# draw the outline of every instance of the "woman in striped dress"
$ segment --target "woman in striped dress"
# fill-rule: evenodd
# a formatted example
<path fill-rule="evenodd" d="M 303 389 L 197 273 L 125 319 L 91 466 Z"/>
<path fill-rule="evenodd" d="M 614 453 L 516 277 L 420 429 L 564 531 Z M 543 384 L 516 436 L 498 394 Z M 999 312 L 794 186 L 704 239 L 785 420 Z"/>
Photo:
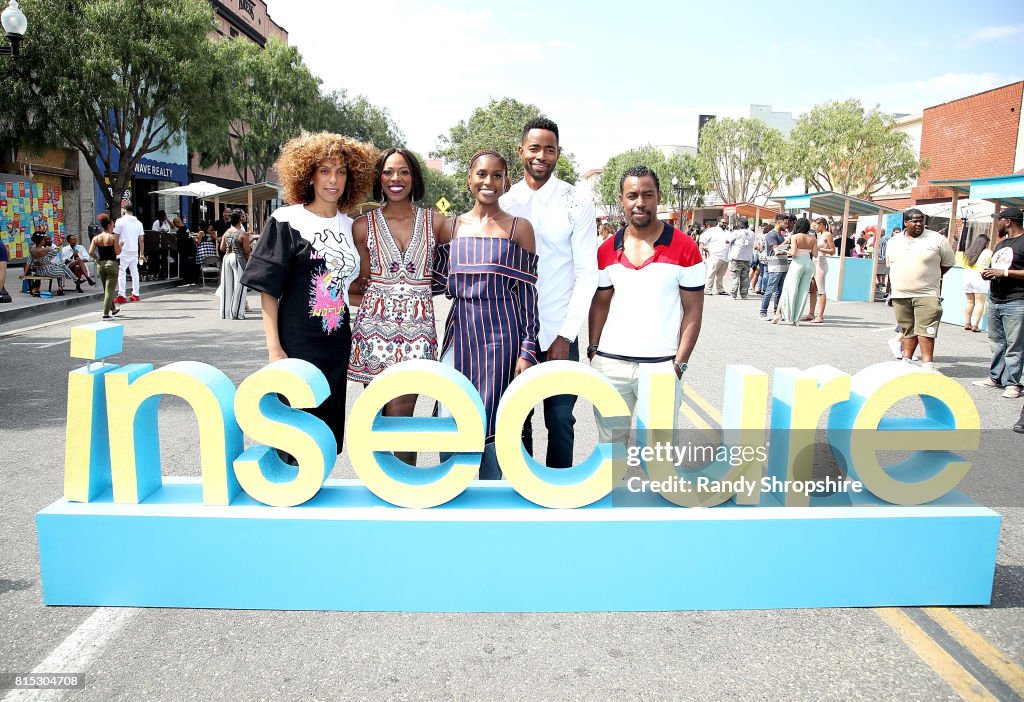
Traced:
<path fill-rule="evenodd" d="M 480 470 L 480 479 L 500 479 L 501 475 L 494 451 L 495 421 L 500 397 L 516 375 L 538 362 L 537 260 L 533 228 L 527 220 L 513 217 L 499 208 L 498 199 L 508 188 L 507 161 L 494 150 L 476 153 L 470 163 L 468 186 L 476 202 L 470 211 L 444 224 L 442 237 L 450 237 L 450 243 L 439 247 L 435 265 L 435 281 L 443 285 L 446 296 L 454 300 L 446 322 L 441 359 L 466 376 L 481 395 L 486 414 L 485 449 Z"/>

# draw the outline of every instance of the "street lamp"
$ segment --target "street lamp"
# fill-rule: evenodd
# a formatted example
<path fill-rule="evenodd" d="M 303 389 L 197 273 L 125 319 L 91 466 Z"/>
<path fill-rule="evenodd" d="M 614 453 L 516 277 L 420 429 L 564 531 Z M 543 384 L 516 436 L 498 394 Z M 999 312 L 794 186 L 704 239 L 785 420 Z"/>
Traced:
<path fill-rule="evenodd" d="M 683 225 L 682 214 L 683 208 L 682 206 L 683 202 L 682 189 L 680 186 L 680 182 L 677 176 L 673 176 L 671 180 L 673 193 L 678 192 L 678 201 L 679 205 L 678 210 L 679 217 L 678 218 L 678 228 L 682 229 Z"/>
<path fill-rule="evenodd" d="M 682 213 L 684 209 L 688 211 L 691 209 L 691 202 L 696 194 L 696 181 L 694 177 L 689 178 L 688 186 L 683 185 L 677 177 L 673 175 L 672 182 L 673 193 L 678 193 L 678 197 L 680 217 L 680 226 L 682 226 Z"/>
<path fill-rule="evenodd" d="M 20 8 L 17 0 L 11 0 L 0 16 L 0 23 L 10 43 L 10 47 L 0 47 L 0 55 L 18 56 L 20 42 L 28 26 L 27 18 Z"/>

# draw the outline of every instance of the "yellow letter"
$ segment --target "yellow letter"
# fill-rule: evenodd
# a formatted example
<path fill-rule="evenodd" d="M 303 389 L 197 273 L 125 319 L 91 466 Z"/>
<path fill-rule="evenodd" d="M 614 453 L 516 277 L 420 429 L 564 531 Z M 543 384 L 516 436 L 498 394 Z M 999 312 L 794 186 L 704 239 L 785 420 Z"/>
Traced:
<path fill-rule="evenodd" d="M 162 485 L 157 415 L 161 395 L 172 395 L 185 400 L 195 411 L 198 422 L 204 505 L 228 505 L 239 488 L 230 464 L 242 451 L 242 437 L 234 416 L 234 386 L 224 373 L 207 364 L 185 361 L 170 364 L 155 371 L 150 364 L 132 364 L 105 374 L 109 433 L 111 438 L 111 461 L 114 502 L 134 504 L 141 502 Z"/>
<path fill-rule="evenodd" d="M 776 369 L 773 382 L 770 436 L 771 440 L 768 464 L 768 475 L 780 481 L 812 481 L 816 436 L 819 422 L 823 414 L 835 404 L 846 401 L 850 396 L 851 376 L 831 366 L 824 365 L 810 368 L 804 371 L 793 368 Z M 810 506 L 810 494 L 787 489 L 781 499 L 785 506 Z"/>
<path fill-rule="evenodd" d="M 829 436 L 838 460 L 846 469 L 850 478 L 859 481 L 878 498 L 894 504 L 915 505 L 934 501 L 951 490 L 966 476 L 972 464 L 951 451 L 977 450 L 980 444 L 980 416 L 971 398 L 957 382 L 940 374 L 921 370 L 905 363 L 890 362 L 872 365 L 853 376 L 850 400 L 833 409 L 828 425 Z M 897 402 L 915 396 L 920 397 L 925 413 L 924 417 L 884 417 Z M 879 464 L 877 451 L 915 450 L 905 461 L 885 467 Z"/>
<path fill-rule="evenodd" d="M 426 508 L 443 504 L 463 492 L 476 475 L 484 446 L 485 418 L 483 403 L 471 382 L 454 368 L 435 361 L 411 360 L 392 366 L 376 377 L 358 397 L 349 416 L 346 434 L 350 460 L 357 475 L 376 496 L 399 507 Z M 434 398 L 451 411 L 451 417 L 383 417 L 379 410 L 391 399 L 406 394 L 420 394 Z M 434 451 L 455 453 L 448 461 L 430 468 L 409 466 L 394 456 L 393 451 Z"/>
<path fill-rule="evenodd" d="M 69 501 L 90 502 L 111 487 L 111 471 L 104 383 L 105 374 L 117 368 L 116 364 L 101 363 L 96 365 L 89 363 L 86 367 L 69 372 L 65 454 L 65 499 Z M 123 347 L 123 326 L 101 322 L 72 328 L 70 356 L 94 361 L 121 352 Z"/>
<path fill-rule="evenodd" d="M 643 462 L 650 479 L 661 488 L 657 492 L 670 503 L 686 507 L 712 507 L 735 497 L 737 504 L 755 505 L 760 503 L 760 480 L 763 461 L 759 460 L 756 449 L 764 447 L 768 382 L 766 374 L 750 366 L 728 366 L 726 372 L 721 443 L 713 449 L 714 458 L 695 468 L 682 469 L 677 466 L 675 455 L 665 450 L 693 446 L 689 441 L 679 441 L 676 432 L 679 403 L 674 372 L 663 365 L 657 368 L 642 364 L 637 405 L 637 444 L 654 447 L 663 446 L 660 456 L 656 453 L 654 460 Z M 731 455 L 731 447 L 750 448 L 747 459 L 734 461 L 719 456 L 723 451 Z M 731 485 L 743 485 L 746 489 L 717 489 L 711 486 L 724 481 Z M 701 487 L 698 478 L 707 478 L 708 487 Z M 674 489 L 663 489 L 665 485 L 678 487 Z"/>
<path fill-rule="evenodd" d="M 513 380 L 502 396 L 497 413 L 495 447 L 497 458 L 505 479 L 525 498 L 542 506 L 556 508 L 573 508 L 592 504 L 609 494 L 616 483 L 625 475 L 625 462 L 612 454 L 622 451 L 621 444 L 617 450 L 610 444 L 599 444 L 584 463 L 565 469 L 553 469 L 536 462 L 524 448 L 521 441 L 523 424 L 531 410 L 549 396 L 569 394 L 585 397 L 606 417 L 630 416 L 629 407 L 606 378 L 588 365 L 571 361 L 552 361 L 533 366 Z"/>
<path fill-rule="evenodd" d="M 316 495 L 336 461 L 337 447 L 333 433 L 323 421 L 299 409 L 319 406 L 330 394 L 330 388 L 322 372 L 312 364 L 298 359 L 284 359 L 272 363 L 250 376 L 240 384 L 235 396 L 235 413 L 240 429 L 254 439 L 268 444 L 249 447 L 234 463 L 235 474 L 243 490 L 257 501 L 267 505 L 283 507 L 302 504 Z M 281 460 L 274 448 L 285 450 L 297 460 L 298 467 L 289 466 Z M 280 401 L 275 393 L 281 394 L 288 400 L 290 407 Z"/>

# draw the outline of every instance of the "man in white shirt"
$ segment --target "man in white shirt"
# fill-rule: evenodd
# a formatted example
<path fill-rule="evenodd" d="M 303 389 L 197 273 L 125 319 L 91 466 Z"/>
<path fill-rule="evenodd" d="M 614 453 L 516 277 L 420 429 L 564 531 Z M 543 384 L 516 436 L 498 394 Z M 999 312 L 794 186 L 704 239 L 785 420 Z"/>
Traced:
<path fill-rule="evenodd" d="M 133 303 L 139 301 L 140 281 L 138 266 L 140 260 L 144 262 L 146 257 L 139 255 L 143 249 L 144 237 L 144 229 L 142 224 L 134 215 L 133 206 L 129 202 L 122 207 L 123 215 L 115 222 L 114 233 L 119 237 L 122 249 L 119 256 L 118 293 L 114 304 L 123 304 L 129 301 L 125 298 L 126 288 L 126 273 L 130 271 L 132 280 L 132 294 L 130 299 Z"/>
<path fill-rule="evenodd" d="M 519 153 L 525 168 L 525 177 L 500 198 L 501 207 L 512 214 L 529 220 L 535 232 L 538 261 L 538 291 L 540 360 L 579 360 L 578 333 L 588 316 L 591 301 L 597 286 L 597 237 L 595 208 L 589 197 L 554 175 L 560 153 L 558 126 L 553 121 L 539 116 L 524 125 Z M 560 469 L 573 465 L 574 424 L 573 408 L 577 397 L 570 395 L 549 397 L 544 403 L 545 425 L 548 431 L 547 466 Z M 523 444 L 532 455 L 532 413 L 524 425 Z"/>
<path fill-rule="evenodd" d="M 749 229 L 749 221 L 745 219 L 739 222 L 736 230 L 728 233 L 727 241 L 730 245 L 728 256 L 729 260 L 729 269 L 733 277 L 732 289 L 730 294 L 733 299 L 747 299 L 750 280 L 750 269 L 754 246 L 755 235 Z"/>
<path fill-rule="evenodd" d="M 705 266 L 707 270 L 707 279 L 705 287 L 705 295 L 713 295 L 717 289 L 718 294 L 723 295 L 727 294 L 724 288 L 724 278 L 727 267 L 727 260 L 730 247 L 729 238 L 729 233 L 726 229 L 728 223 L 725 219 L 721 219 L 717 226 L 707 229 L 700 237 L 700 249 L 705 258 Z"/>

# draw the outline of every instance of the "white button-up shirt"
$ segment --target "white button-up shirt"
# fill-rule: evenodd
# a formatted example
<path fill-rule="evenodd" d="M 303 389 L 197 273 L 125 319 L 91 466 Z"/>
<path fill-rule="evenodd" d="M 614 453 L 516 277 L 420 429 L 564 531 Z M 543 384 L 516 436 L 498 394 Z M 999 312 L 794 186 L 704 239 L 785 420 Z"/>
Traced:
<path fill-rule="evenodd" d="M 538 262 L 538 300 L 540 324 L 539 346 L 545 352 L 559 335 L 574 341 L 587 318 L 598 280 L 597 259 L 598 240 L 594 206 L 588 197 L 569 184 L 552 175 L 539 190 L 534 191 L 523 181 L 516 183 L 500 200 L 501 207 L 512 215 L 530 220 L 535 233 Z"/>
<path fill-rule="evenodd" d="M 729 240 L 729 233 L 717 226 L 704 230 L 700 238 L 700 244 L 705 247 L 710 255 L 723 260 L 727 259 L 730 247 Z"/>

